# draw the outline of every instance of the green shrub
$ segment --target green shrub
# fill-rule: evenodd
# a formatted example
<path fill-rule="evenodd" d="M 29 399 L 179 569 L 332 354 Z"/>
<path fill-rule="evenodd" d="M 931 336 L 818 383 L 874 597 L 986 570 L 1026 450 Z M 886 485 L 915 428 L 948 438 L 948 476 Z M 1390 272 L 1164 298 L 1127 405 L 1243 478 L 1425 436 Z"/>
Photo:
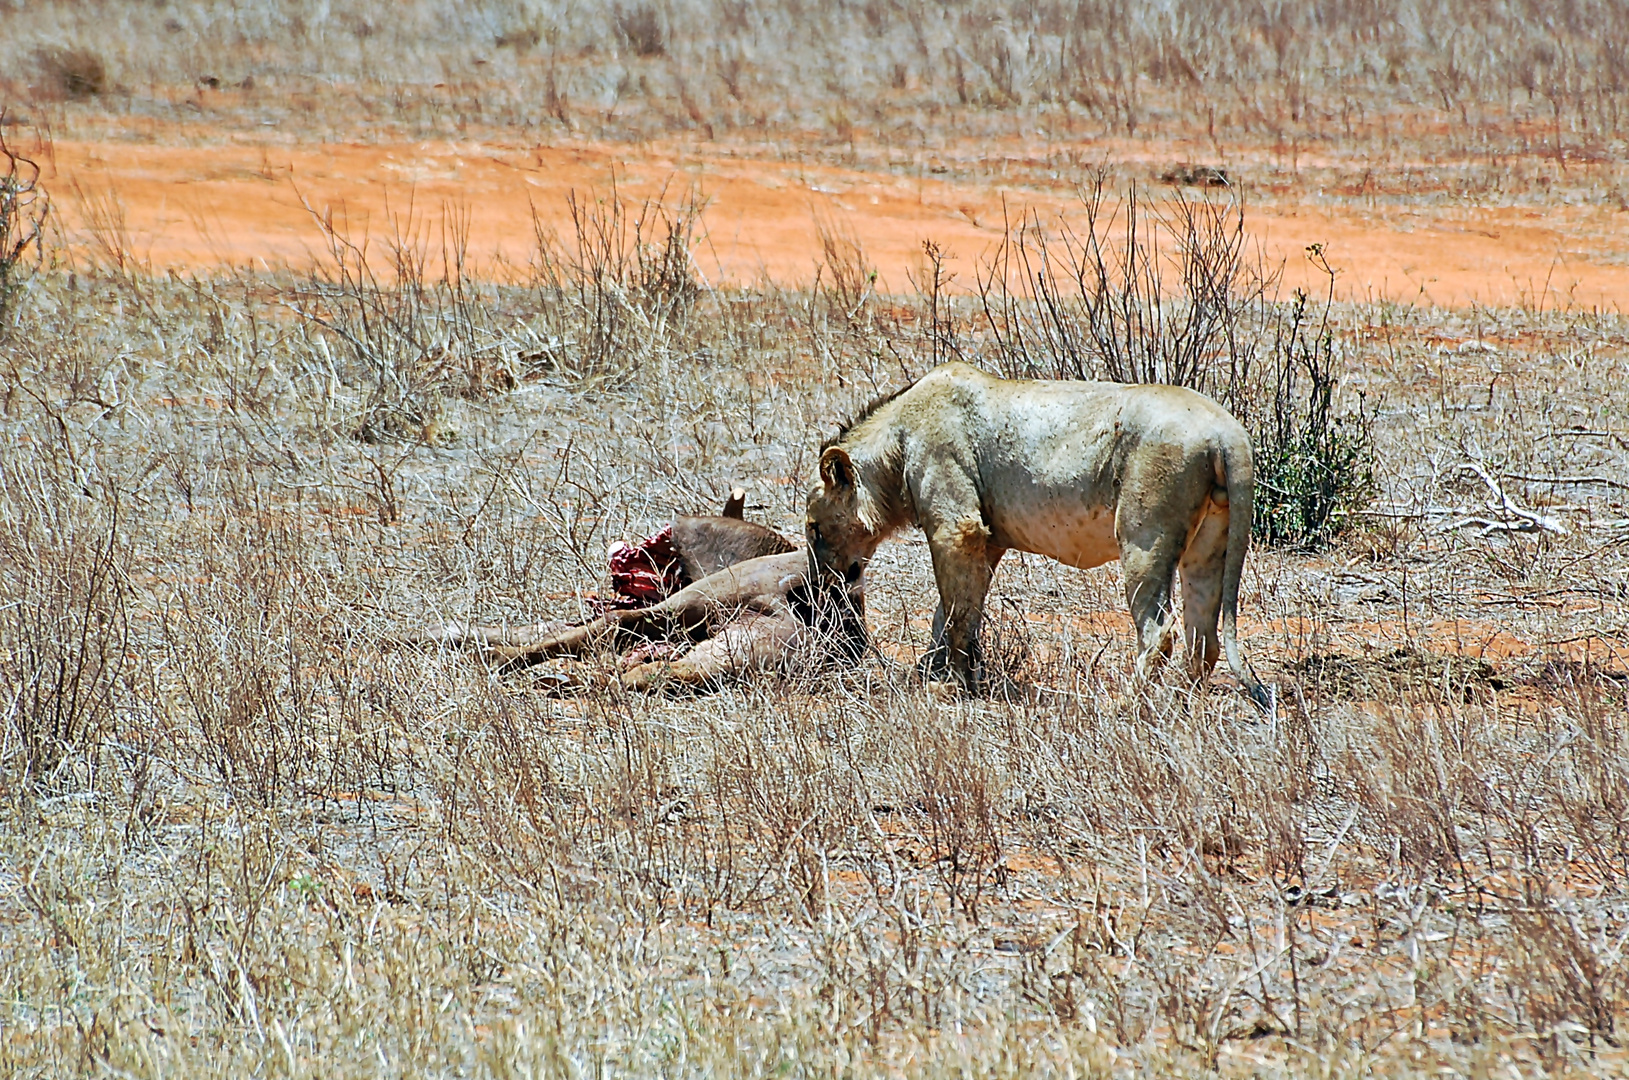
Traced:
<path fill-rule="evenodd" d="M 1285 316 L 1279 321 L 1265 371 L 1258 371 L 1262 383 L 1253 399 L 1269 401 L 1268 408 L 1245 418 L 1255 450 L 1254 536 L 1264 544 L 1311 551 L 1325 546 L 1349 526 L 1352 512 L 1372 495 L 1374 462 L 1373 415 L 1361 397 L 1355 412 L 1337 413 L 1332 405 L 1338 377 L 1333 331 L 1329 328 L 1329 302 L 1313 326 L 1307 292 L 1297 290 Z M 1320 263 L 1323 255 L 1316 245 L 1308 252 Z"/>

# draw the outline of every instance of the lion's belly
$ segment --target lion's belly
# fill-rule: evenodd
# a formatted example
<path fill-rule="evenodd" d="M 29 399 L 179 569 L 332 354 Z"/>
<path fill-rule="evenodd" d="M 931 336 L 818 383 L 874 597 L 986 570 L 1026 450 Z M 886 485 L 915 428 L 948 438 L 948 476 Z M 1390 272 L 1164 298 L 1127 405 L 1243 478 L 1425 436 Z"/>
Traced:
<path fill-rule="evenodd" d="M 1025 499 L 1020 497 L 1015 505 L 998 507 L 992 515 L 992 542 L 1001 547 L 1041 554 L 1076 567 L 1091 568 L 1119 558 L 1119 548 L 1114 533 L 1114 516 L 1112 508 L 1102 507 L 1090 509 L 1072 508 L 1047 499 Z"/>
<path fill-rule="evenodd" d="M 1037 553 L 1076 567 L 1092 568 L 1120 557 L 1115 534 L 1114 488 L 1095 479 L 1110 474 L 1116 431 L 1111 412 L 1106 423 L 1101 415 L 1064 407 L 1073 403 L 1046 400 L 1004 415 L 990 433 L 990 449 L 980 461 L 979 480 L 995 543 L 1005 547 Z"/>

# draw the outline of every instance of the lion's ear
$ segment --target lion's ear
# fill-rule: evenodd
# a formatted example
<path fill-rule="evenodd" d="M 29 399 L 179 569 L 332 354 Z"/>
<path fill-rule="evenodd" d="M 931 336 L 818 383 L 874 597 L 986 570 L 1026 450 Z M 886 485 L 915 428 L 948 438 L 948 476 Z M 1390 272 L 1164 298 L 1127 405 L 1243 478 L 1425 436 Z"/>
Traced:
<path fill-rule="evenodd" d="M 838 488 L 847 489 L 854 485 L 854 468 L 848 453 L 839 447 L 834 446 L 828 448 L 822 453 L 819 464 L 821 478 L 828 489 Z"/>

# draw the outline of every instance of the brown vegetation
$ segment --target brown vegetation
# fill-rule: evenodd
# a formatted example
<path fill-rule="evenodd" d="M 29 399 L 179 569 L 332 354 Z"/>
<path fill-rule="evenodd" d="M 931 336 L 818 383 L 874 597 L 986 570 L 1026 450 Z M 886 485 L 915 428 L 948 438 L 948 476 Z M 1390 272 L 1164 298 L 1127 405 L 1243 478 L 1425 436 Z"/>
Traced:
<path fill-rule="evenodd" d="M 87 241 L 14 260 L 0 328 L 0 982 L 0 1072 L 9 1075 L 1133 1075 L 1622 1075 L 1628 982 L 1629 660 L 1629 322 L 1540 286 L 1502 306 L 1435 307 L 1389 295 L 1297 303 L 1249 267 L 1223 291 L 1234 337 L 1201 334 L 1190 377 L 1268 408 L 1286 370 L 1331 376 L 1329 416 L 1370 418 L 1373 493 L 1303 551 L 1258 546 L 1246 567 L 1240 636 L 1281 705 L 1269 724 L 1239 694 L 1192 695 L 1179 680 L 1138 688 L 1116 568 L 1081 573 L 1030 557 L 1002 563 L 985 621 L 998 692 L 943 701 L 902 671 L 926 651 L 934 592 L 923 544 L 884 546 L 867 573 L 874 658 L 836 671 L 773 673 L 698 699 L 555 691 L 546 666 L 500 678 L 450 656 L 381 648 L 386 634 L 425 617 L 515 624 L 576 607 L 600 582 L 605 544 L 718 501 L 741 478 L 768 524 L 796 534 L 820 439 L 866 400 L 955 355 L 992 367 L 1173 359 L 1150 349 L 1204 289 L 1148 321 L 1162 290 L 1130 293 L 1112 325 L 1153 328 L 1126 352 L 1063 349 L 1093 280 L 1045 279 L 955 269 L 927 250 L 914 289 L 878 290 L 862 232 L 827 222 L 805 287 L 707 280 L 708 210 L 584 189 L 519 221 L 529 250 L 504 275 L 472 272 L 468 211 L 421 206 L 371 234 L 317 197 L 298 269 L 149 273 L 116 199 L 87 188 Z M 1574 196 L 1610 219 L 1621 177 L 1590 148 L 1620 147 L 1619 6 L 1583 4 L 1547 21 L 1518 3 L 1466 22 L 1457 6 L 1260 8 L 1140 9 L 800 5 L 814 25 L 786 50 L 791 6 L 675 3 L 525 13 L 498 5 L 452 21 L 433 5 L 285 7 L 126 6 L 120 40 L 96 21 L 115 5 L 46 4 L 0 9 L 0 105 L 23 108 L 48 182 L 52 141 L 132 132 L 200 110 L 310 130 L 457 134 L 461 122 L 598 133 L 812 130 L 810 154 L 884 170 L 887 140 L 920 126 L 919 172 L 977 180 L 1002 170 L 978 140 L 1058 116 L 1149 141 L 1108 189 L 1195 160 L 1180 132 L 1237 132 L 1268 190 L 1290 173 L 1381 214 L 1475 199 L 1534 214 Z M 36 85 L 42 48 L 91 49 L 107 66 L 107 88 L 81 101 Z M 1091 180 L 1065 152 L 1062 118 L 1053 151 L 1022 168 Z M 1017 206 L 995 250 L 1038 252 Z M 1110 284 L 1124 287 L 1116 244 L 1099 248 Z M 1158 263 L 1177 276 L 1179 216 Z"/>
<path fill-rule="evenodd" d="M 1247 141 L 1282 147 L 1285 155 L 1406 155 L 1423 140 L 1429 158 L 1501 159 L 1535 152 L 1584 163 L 1619 155 L 1629 128 L 1629 18 L 1621 0 L 1581 0 L 1558 12 L 1539 0 L 1502 0 L 1468 18 L 1460 5 L 1438 2 L 1263 4 L 1223 0 L 1170 8 L 1097 0 L 975 1 L 947 6 L 880 0 L 849 4 L 670 0 L 584 5 L 496 2 L 468 12 L 429 0 L 379 7 L 375 0 L 215 6 L 190 0 L 138 6 L 57 1 L 0 8 L 0 91 L 14 99 L 62 91 L 75 98 L 115 90 L 133 115 L 170 120 L 220 103 L 203 101 L 198 90 L 235 95 L 230 105 L 270 124 L 351 135 L 459 135 L 490 127 L 565 130 L 625 140 L 685 129 L 703 134 L 812 132 L 847 150 L 870 138 L 898 146 L 930 144 L 950 134 L 1002 135 L 1041 124 L 1061 137 L 1100 134 L 1235 147 Z"/>
<path fill-rule="evenodd" d="M 4 475 L 6 880 L 15 913 L 4 938 L 8 1068 L 368 1072 L 381 1068 L 577 1069 L 594 1054 L 630 1069 L 759 1074 L 769 1061 L 883 1070 L 913 1053 L 938 1067 L 1303 1071 L 1314 1053 L 1336 1073 L 1431 1062 L 1470 1072 L 1505 1059 L 1614 1072 L 1626 997 L 1618 955 L 1625 872 L 1622 431 L 1626 329 L 1614 318 L 1507 310 L 1462 315 L 1384 305 L 1335 309 L 1345 379 L 1377 400 L 1382 496 L 1369 521 L 1326 557 L 1256 554 L 1245 589 L 1246 643 L 1284 692 L 1280 721 L 1262 724 L 1241 697 L 1132 687 L 1130 633 L 1073 617 L 1118 607 L 1115 571 L 1080 573 L 1028 558 L 1002 568 L 987 643 L 1011 690 L 990 700 L 944 704 L 881 666 L 763 679 L 701 700 L 633 700 L 611 689 L 568 699 L 437 656 L 373 651 L 382 634 L 425 611 L 521 620 L 596 584 L 605 539 L 646 530 L 672 507 L 717 504 L 728 478 L 751 475 L 770 521 L 794 529 L 821 424 L 920 369 L 949 332 L 965 353 L 992 346 L 971 308 L 810 293 L 700 291 L 685 305 L 622 289 L 561 308 L 554 291 L 396 278 L 167 280 L 108 271 L 30 276 L 7 336 Z M 421 391 L 441 434 L 361 423 L 394 391 L 385 371 L 340 320 L 347 304 L 408 313 L 393 333 L 439 355 L 451 374 Z M 920 546 L 896 544 L 873 564 L 869 621 L 883 651 L 907 661 L 924 651 L 933 590 Z M 656 331 L 629 337 L 612 382 L 582 353 L 610 304 Z M 1532 642 L 1533 655 L 1458 664 L 1476 619 Z M 1399 633 L 1411 661 L 1372 645 Z"/>

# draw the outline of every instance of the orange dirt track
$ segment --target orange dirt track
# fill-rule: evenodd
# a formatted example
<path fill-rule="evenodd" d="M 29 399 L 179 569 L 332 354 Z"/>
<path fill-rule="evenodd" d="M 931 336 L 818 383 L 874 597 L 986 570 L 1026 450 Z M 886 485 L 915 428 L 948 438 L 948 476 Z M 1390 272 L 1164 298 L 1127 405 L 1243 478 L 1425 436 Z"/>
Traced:
<path fill-rule="evenodd" d="M 921 243 L 931 238 L 952 252 L 960 286 L 971 286 L 974 261 L 988 252 L 1001 234 L 1004 207 L 1054 213 L 1073 205 L 1071 189 L 879 173 L 754 156 L 713 144 L 642 147 L 578 144 L 530 147 L 485 143 L 176 146 L 58 141 L 41 162 L 71 240 L 91 241 L 93 220 L 119 220 L 131 254 L 158 270 L 235 266 L 304 267 L 320 256 L 323 240 L 308 211 L 331 211 L 353 239 L 379 243 L 408 211 L 437 254 L 444 207 L 468 211 L 470 260 L 481 270 L 526 266 L 534 246 L 531 208 L 556 229 L 566 224 L 567 193 L 607 192 L 613 177 L 624 196 L 645 199 L 667 188 L 669 199 L 693 185 L 708 200 L 696 265 L 714 283 L 807 284 L 819 263 L 818 221 L 859 242 L 885 293 L 910 292 L 922 261 Z M 1629 212 L 1595 207 L 1350 207 L 1307 194 L 1252 200 L 1248 225 L 1271 261 L 1285 260 L 1285 285 L 1323 287 L 1301 253 L 1307 244 L 1324 243 L 1345 298 L 1377 297 L 1444 306 L 1534 304 L 1623 309 L 1629 299 Z"/>

